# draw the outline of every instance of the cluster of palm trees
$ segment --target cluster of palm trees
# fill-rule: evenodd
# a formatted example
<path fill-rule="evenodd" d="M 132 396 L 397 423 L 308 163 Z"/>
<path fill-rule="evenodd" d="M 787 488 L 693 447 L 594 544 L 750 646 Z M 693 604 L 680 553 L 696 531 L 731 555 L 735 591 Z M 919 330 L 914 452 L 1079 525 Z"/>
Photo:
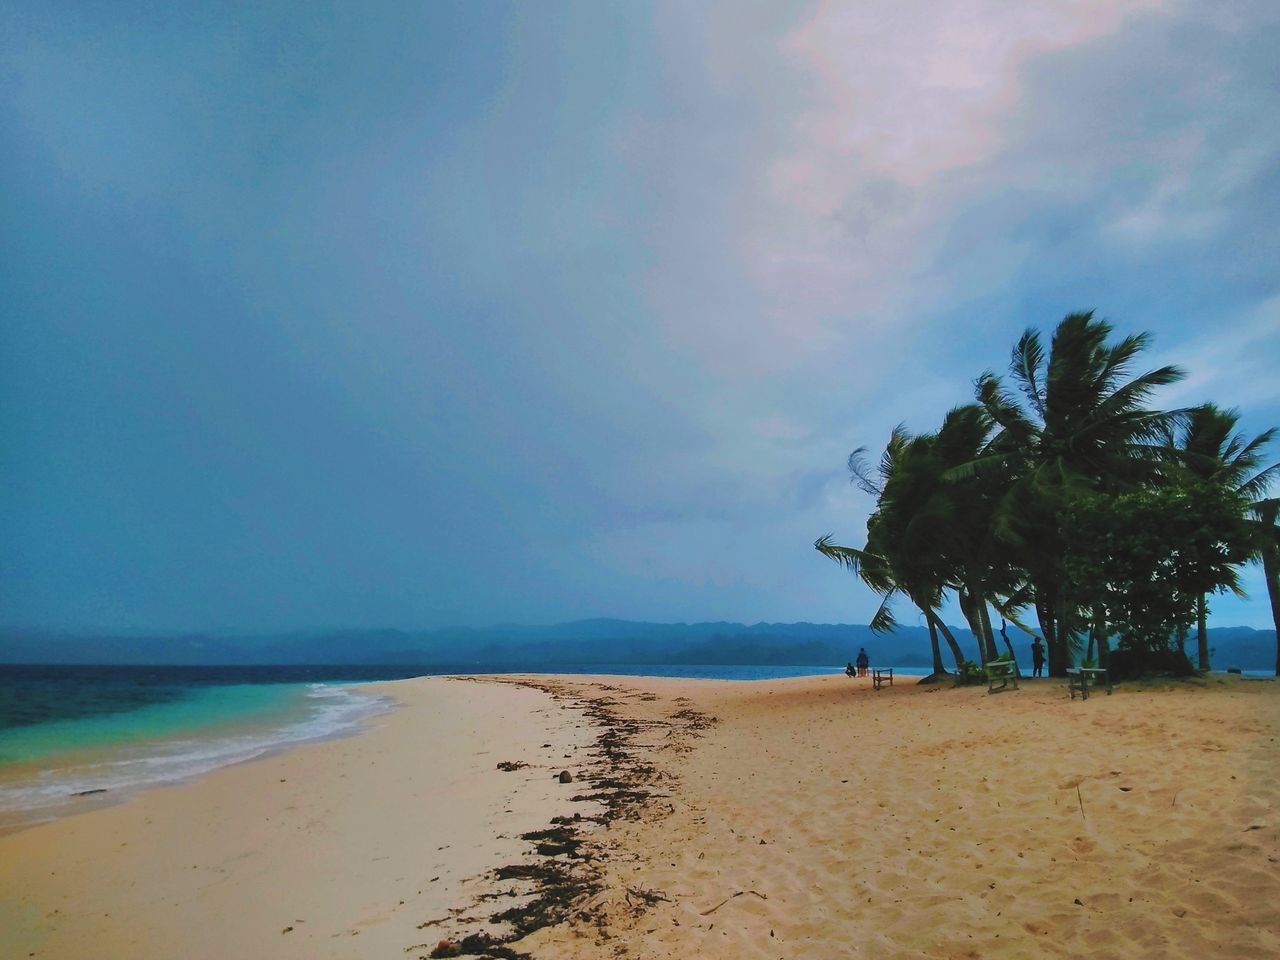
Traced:
<path fill-rule="evenodd" d="M 1046 643 L 1050 676 L 1062 676 L 1074 661 L 1110 660 L 1113 638 L 1127 654 L 1178 651 L 1195 622 L 1198 668 L 1210 669 L 1205 626 L 1206 594 L 1239 588 L 1235 572 L 1243 561 L 1261 560 L 1276 624 L 1280 632 L 1280 500 L 1263 498 L 1280 465 L 1260 466 L 1274 429 L 1249 439 L 1237 432 L 1239 413 L 1210 405 L 1174 410 L 1149 409 L 1154 392 L 1183 378 L 1183 371 L 1170 365 L 1132 376 L 1133 362 L 1150 342 L 1146 333 L 1113 340 L 1111 326 L 1088 313 L 1075 313 L 1056 326 L 1047 355 L 1039 332 L 1027 330 L 1012 351 L 1010 383 L 988 372 L 977 380 L 975 402 L 951 409 L 937 431 L 915 435 L 898 426 L 876 463 L 862 447 L 848 458 L 853 481 L 876 499 L 863 548 L 839 546 L 826 536 L 814 544 L 820 552 L 856 573 L 883 599 L 870 625 L 877 630 L 893 629 L 893 601 L 904 598 L 919 610 L 931 630 L 935 674 L 944 673 L 940 642 L 945 640 L 960 670 L 967 658 L 939 614 L 946 595 L 954 595 L 979 645 L 977 663 L 998 659 L 997 634 L 1011 654 L 1006 628 L 993 631 L 992 612 Z M 1210 531 L 1182 529 L 1177 519 L 1196 504 Z M 1126 589 L 1123 578 L 1139 578 L 1152 589 Z M 1153 510 L 1169 522 L 1149 523 Z M 1039 628 L 1028 625 L 1033 610 Z"/>

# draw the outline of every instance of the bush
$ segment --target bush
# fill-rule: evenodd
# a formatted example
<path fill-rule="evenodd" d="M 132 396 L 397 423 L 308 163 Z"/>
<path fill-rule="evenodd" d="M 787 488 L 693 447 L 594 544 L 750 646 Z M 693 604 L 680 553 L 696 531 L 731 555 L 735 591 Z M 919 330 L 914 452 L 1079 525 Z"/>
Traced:
<path fill-rule="evenodd" d="M 1191 676 L 1195 674 L 1194 666 L 1184 651 L 1177 649 L 1161 649 L 1153 650 L 1123 646 L 1110 654 L 1109 671 L 1113 681 L 1139 678 L 1145 676 L 1158 675 L 1178 677 Z"/>
<path fill-rule="evenodd" d="M 987 677 L 985 668 L 967 660 L 962 662 L 957 672 L 956 685 L 969 685 L 986 683 Z"/>

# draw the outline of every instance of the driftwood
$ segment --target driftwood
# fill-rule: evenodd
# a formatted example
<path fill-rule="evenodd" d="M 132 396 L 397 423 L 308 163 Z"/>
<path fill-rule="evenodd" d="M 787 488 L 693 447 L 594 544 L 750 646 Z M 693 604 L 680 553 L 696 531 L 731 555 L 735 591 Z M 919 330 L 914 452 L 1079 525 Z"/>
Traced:
<path fill-rule="evenodd" d="M 768 900 L 767 895 L 762 894 L 754 890 L 749 890 L 745 891 L 739 891 L 726 898 L 708 910 L 701 913 L 700 916 L 707 916 L 713 913 L 732 900 L 743 895 L 752 895 L 763 900 Z"/>

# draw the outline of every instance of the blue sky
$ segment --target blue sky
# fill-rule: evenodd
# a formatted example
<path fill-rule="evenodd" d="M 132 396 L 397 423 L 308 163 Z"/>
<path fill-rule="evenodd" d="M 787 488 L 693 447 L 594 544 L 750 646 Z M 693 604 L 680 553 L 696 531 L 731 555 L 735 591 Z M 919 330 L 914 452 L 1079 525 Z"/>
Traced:
<path fill-rule="evenodd" d="M 1238 405 L 1250 434 L 1280 422 L 1280 87 L 1280 6 L 1168 2 L 753 4 L 735 3 L 377 4 L 9 4 L 0 15 L 0 425 L 5 482 L 0 487 L 0 623 L 65 629 L 234 630 L 539 622 L 578 618 L 866 621 L 876 598 L 810 548 L 822 533 L 858 543 L 869 506 L 843 467 L 853 447 L 880 447 L 894 423 L 929 430 L 984 369 L 1001 369 L 1020 330 L 1094 307 L 1122 332 L 1152 331 L 1151 365 L 1177 361 L 1192 375 L 1160 402 Z M 1260 572 L 1249 569 L 1250 600 L 1217 599 L 1213 623 L 1270 625 Z"/>

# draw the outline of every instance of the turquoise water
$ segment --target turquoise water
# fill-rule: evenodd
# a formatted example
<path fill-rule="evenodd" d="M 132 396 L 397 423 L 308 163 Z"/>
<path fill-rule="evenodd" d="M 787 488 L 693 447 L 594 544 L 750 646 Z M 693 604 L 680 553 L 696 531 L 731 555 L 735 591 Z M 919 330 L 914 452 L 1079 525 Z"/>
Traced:
<path fill-rule="evenodd" d="M 127 711 L 47 721 L 0 730 L 0 763 L 31 763 L 63 753 L 106 748 L 148 740 L 209 734 L 223 727 L 251 724 L 286 723 L 306 716 L 309 697 L 307 684 L 242 684 L 196 688 L 180 699 L 143 705 Z"/>
<path fill-rule="evenodd" d="M 119 800 L 144 787 L 184 781 L 227 765 L 253 759 L 298 743 L 353 733 L 366 718 L 391 710 L 391 700 L 341 684 L 295 683 L 216 683 L 164 686 L 148 681 L 124 685 L 134 706 L 123 707 L 119 689 L 82 689 L 81 700 L 92 700 L 103 712 L 86 712 L 83 701 L 78 706 L 29 704 L 23 688 L 7 690 L 10 707 L 16 699 L 23 710 L 9 710 L 10 725 L 0 729 L 0 830 L 79 810 L 84 805 Z M 13 716 L 60 711 L 73 714 L 62 718 L 14 723 Z M 103 682 L 120 687 L 119 674 Z"/>

